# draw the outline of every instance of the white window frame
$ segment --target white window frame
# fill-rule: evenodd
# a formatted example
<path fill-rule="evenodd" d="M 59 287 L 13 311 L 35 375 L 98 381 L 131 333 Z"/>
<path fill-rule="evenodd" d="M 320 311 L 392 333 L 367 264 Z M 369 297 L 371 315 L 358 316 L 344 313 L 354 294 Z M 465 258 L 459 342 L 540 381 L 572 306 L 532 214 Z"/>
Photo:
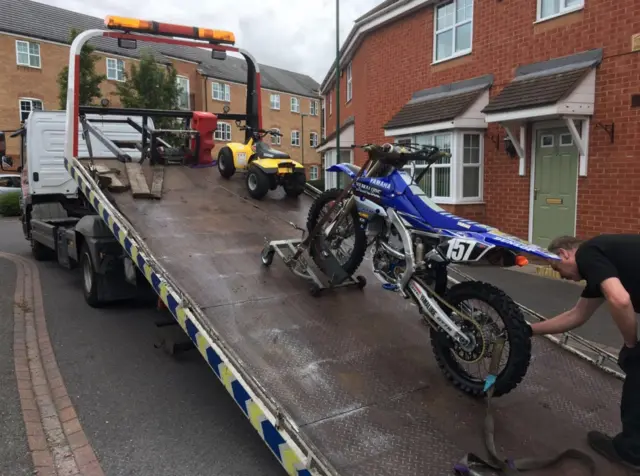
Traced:
<path fill-rule="evenodd" d="M 329 114 L 331 117 L 332 113 L 332 106 L 333 102 L 332 100 L 333 96 L 333 92 L 330 92 L 328 96 L 329 96 Z"/>
<path fill-rule="evenodd" d="M 458 0 L 448 0 L 437 4 L 434 8 L 433 44 L 433 64 L 435 64 L 447 61 L 470 54 L 473 49 L 473 43 L 474 25 L 473 19 L 475 8 L 475 2 L 478 0 L 472 0 L 472 8 L 471 19 L 460 22 L 457 21 Z M 445 32 L 451 30 L 453 31 L 452 38 L 452 45 L 453 51 L 451 55 L 438 59 L 437 56 L 437 40 L 438 34 Z M 453 25 L 437 31 L 438 8 L 439 9 L 450 4 L 454 4 L 454 21 Z M 461 50 L 456 52 L 456 29 L 469 23 L 471 24 L 470 41 L 469 49 Z"/>
<path fill-rule="evenodd" d="M 271 94 L 270 97 L 270 108 L 273 110 L 280 110 L 280 94 Z"/>
<path fill-rule="evenodd" d="M 181 98 L 179 95 L 179 101 L 178 108 L 185 110 L 190 110 L 190 82 L 188 77 L 180 75 L 177 75 L 176 79 L 179 88 L 183 89 L 186 94 L 186 105 L 180 104 Z M 180 83 L 186 81 L 186 88 Z"/>
<path fill-rule="evenodd" d="M 300 131 L 296 130 L 292 130 L 291 133 L 291 145 L 295 147 L 300 147 Z M 294 140 L 294 138 L 295 137 L 298 139 Z"/>
<path fill-rule="evenodd" d="M 292 96 L 290 99 L 290 111 L 295 113 L 299 113 L 300 111 L 300 101 L 298 97 Z"/>
<path fill-rule="evenodd" d="M 485 156 L 484 131 L 472 129 L 445 129 L 422 134 L 398 137 L 393 141 L 397 143 L 408 139 L 413 144 L 433 144 L 436 135 L 451 134 L 451 158 L 449 164 L 435 164 L 431 166 L 431 198 L 435 203 L 455 205 L 466 204 L 479 204 L 484 202 L 484 168 Z M 479 193 L 477 197 L 463 197 L 463 190 L 464 171 L 465 167 L 477 167 L 479 171 Z M 467 133 L 479 136 L 479 149 L 480 155 L 478 164 L 464 164 L 464 137 Z M 449 197 L 435 196 L 435 175 L 434 170 L 440 168 L 450 168 Z M 411 174 L 411 165 L 407 165 L 404 170 Z M 416 176 L 420 171 L 420 166 L 416 166 Z"/>
<path fill-rule="evenodd" d="M 309 180 L 312 181 L 318 180 L 319 176 L 319 167 L 316 165 L 311 165 L 309 169 Z"/>
<path fill-rule="evenodd" d="M 232 140 L 232 134 L 231 125 L 226 122 L 218 122 L 218 126 L 214 133 L 214 139 L 218 141 L 228 142 Z M 225 131 L 221 131 L 220 126 L 225 126 L 229 129 Z M 228 138 L 225 137 L 228 136 Z"/>
<path fill-rule="evenodd" d="M 216 81 L 212 82 L 211 90 L 212 94 L 212 99 L 216 101 L 227 102 L 231 102 L 230 88 L 229 84 Z M 218 91 L 222 94 L 222 98 L 216 96 L 216 90 L 215 85 L 219 85 Z"/>
<path fill-rule="evenodd" d="M 271 144 L 274 145 L 280 146 L 281 144 L 281 136 L 273 135 L 271 135 Z M 274 130 L 278 132 L 279 133 L 281 132 L 279 128 L 271 128 Z"/>
<path fill-rule="evenodd" d="M 349 103 L 352 99 L 353 94 L 352 75 L 352 62 L 349 62 L 347 69 L 346 88 L 346 103 Z"/>
<path fill-rule="evenodd" d="M 106 57 L 106 75 L 108 80 L 123 82 L 125 81 L 125 69 L 124 60 L 118 58 Z M 112 75 L 110 75 L 110 72 L 115 72 L 115 77 Z M 121 73 L 121 79 L 119 76 Z"/>
<path fill-rule="evenodd" d="M 318 102 L 319 101 L 311 99 L 313 100 L 310 100 L 310 115 L 313 116 L 318 116 L 319 114 L 318 110 L 319 106 Z"/>
<path fill-rule="evenodd" d="M 34 102 L 39 102 L 41 106 L 41 110 L 44 110 L 44 101 L 40 99 L 34 98 L 25 97 L 21 97 L 18 101 L 18 105 L 19 117 L 20 123 L 23 123 L 28 117 L 23 120 L 22 117 L 22 111 L 23 113 L 22 104 L 23 102 L 27 103 L 28 102 L 30 106 L 30 108 L 29 113 L 34 110 L 33 105 Z"/>
<path fill-rule="evenodd" d="M 16 65 L 26 67 L 37 69 L 41 69 L 42 67 L 41 49 L 39 43 L 22 40 L 16 40 Z M 26 63 L 20 61 L 20 53 L 27 54 L 28 58 Z M 26 45 L 27 53 L 19 52 L 19 45 Z M 32 45 L 37 47 L 37 54 L 31 52 L 31 47 Z M 32 63 L 32 58 L 37 58 L 37 65 Z"/>
<path fill-rule="evenodd" d="M 578 4 L 576 5 L 567 6 L 567 2 L 570 0 L 559 0 L 560 4 L 560 8 L 558 13 L 551 14 L 547 16 L 543 17 L 542 14 L 542 4 L 543 0 L 537 0 L 537 5 L 536 22 L 541 22 L 549 20 L 571 13 L 584 9 L 585 0 L 580 0 Z"/>
<path fill-rule="evenodd" d="M 310 135 L 310 145 L 312 148 L 316 148 L 318 145 L 318 133 L 316 132 L 311 132 Z"/>

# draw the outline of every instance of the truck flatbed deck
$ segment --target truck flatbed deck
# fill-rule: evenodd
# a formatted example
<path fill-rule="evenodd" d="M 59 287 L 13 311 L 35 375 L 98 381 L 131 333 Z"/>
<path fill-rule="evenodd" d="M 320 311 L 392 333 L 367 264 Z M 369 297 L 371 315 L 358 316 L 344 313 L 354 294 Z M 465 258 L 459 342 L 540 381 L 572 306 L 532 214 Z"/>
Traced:
<path fill-rule="evenodd" d="M 252 379 L 249 387 L 262 389 L 272 408 L 277 408 L 299 433 L 300 443 L 332 473 L 346 475 L 449 475 L 455 462 L 469 451 L 485 456 L 482 437 L 483 402 L 464 396 L 444 379 L 432 356 L 427 329 L 421 324 L 416 307 L 378 286 L 365 261 L 359 270 L 371 283 L 363 290 L 336 290 L 318 299 L 310 296 L 308 283 L 292 274 L 280 260 L 267 269 L 261 265 L 260 254 L 266 239 L 298 238 L 301 234 L 286 223 L 292 221 L 303 228 L 311 199 L 305 196 L 293 201 L 273 192 L 261 203 L 248 199 L 242 177 L 223 180 L 215 168 L 166 167 L 161 200 L 137 199 L 129 192 L 112 194 L 117 207 L 170 278 L 172 286 L 198 308 L 198 324 L 209 340 L 217 342 L 234 356 L 234 366 Z M 496 440 L 500 452 L 508 457 L 549 456 L 572 446 L 592 454 L 586 444 L 586 432 L 595 429 L 611 433 L 618 432 L 621 382 L 544 339 L 534 339 L 532 364 L 526 378 L 515 392 L 495 400 Z M 553 469 L 528 474 L 553 475 L 588 474 L 569 461 Z M 622 475 L 626 472 L 595 456 L 599 474 L 610 476 Z M 238 402 L 238 392 L 214 369 Z M 258 429 L 250 409 L 239 404 Z M 263 428 L 257 431 L 274 450 Z M 299 466 L 289 474 L 305 474 Z M 109 167 L 123 166 L 109 160 Z"/>

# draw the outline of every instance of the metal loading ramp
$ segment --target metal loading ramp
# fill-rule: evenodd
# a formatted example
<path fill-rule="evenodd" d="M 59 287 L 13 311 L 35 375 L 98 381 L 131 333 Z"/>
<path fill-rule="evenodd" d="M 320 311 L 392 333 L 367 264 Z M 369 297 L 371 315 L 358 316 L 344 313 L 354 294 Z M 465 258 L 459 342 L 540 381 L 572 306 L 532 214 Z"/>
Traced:
<path fill-rule="evenodd" d="M 240 177 L 225 182 L 215 169 L 166 168 L 161 201 L 134 199 L 130 193 L 112 194 L 118 209 L 132 224 L 160 264 L 167 270 L 175 284 L 193 299 L 206 317 L 206 323 L 241 359 L 235 363 L 249 373 L 299 429 L 303 440 L 312 444 L 339 475 L 450 475 L 454 463 L 470 450 L 483 456 L 482 423 L 486 406 L 463 395 L 446 381 L 436 364 L 429 343 L 428 330 L 421 323 L 416 309 L 397 295 L 381 290 L 367 268 L 367 260 L 359 270 L 371 283 L 365 290 L 329 293 L 317 300 L 309 296 L 307 283 L 291 274 L 278 260 L 269 268 L 261 267 L 260 254 L 266 238 L 297 238 L 299 233 L 286 224 L 290 220 L 303 227 L 311 200 L 305 195 L 294 201 L 273 195 L 260 202 L 247 200 L 244 183 Z M 571 447 L 588 451 L 585 432 L 594 429 L 611 433 L 618 432 L 621 382 L 542 338 L 534 339 L 532 364 L 526 378 L 516 391 L 495 401 L 497 446 L 506 457 L 546 456 Z M 582 475 L 582 468 L 569 462 L 556 469 L 526 473 L 533 475 Z M 600 475 L 615 476 L 627 473 L 594 454 Z"/>

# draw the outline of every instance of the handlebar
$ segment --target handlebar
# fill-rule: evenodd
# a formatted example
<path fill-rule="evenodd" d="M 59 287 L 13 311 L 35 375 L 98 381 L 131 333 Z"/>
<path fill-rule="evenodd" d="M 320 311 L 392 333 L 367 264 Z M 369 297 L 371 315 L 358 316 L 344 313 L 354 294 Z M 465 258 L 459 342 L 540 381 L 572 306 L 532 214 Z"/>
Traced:
<path fill-rule="evenodd" d="M 415 146 L 411 144 L 402 145 L 386 143 L 382 145 L 368 144 L 353 147 L 359 147 L 366 151 L 371 158 L 396 167 L 402 167 L 409 162 L 416 161 L 425 161 L 430 165 L 443 158 L 451 158 L 451 153 L 440 150 L 437 146 L 425 145 Z M 404 151 L 409 149 L 409 152 Z"/>
<path fill-rule="evenodd" d="M 256 132 L 256 133 L 265 135 L 270 134 L 274 136 L 284 137 L 282 136 L 284 135 L 274 129 L 267 130 L 261 129 L 254 129 L 250 126 L 246 125 L 243 126 L 239 126 L 240 131 L 241 130 L 248 130 L 252 132 Z"/>

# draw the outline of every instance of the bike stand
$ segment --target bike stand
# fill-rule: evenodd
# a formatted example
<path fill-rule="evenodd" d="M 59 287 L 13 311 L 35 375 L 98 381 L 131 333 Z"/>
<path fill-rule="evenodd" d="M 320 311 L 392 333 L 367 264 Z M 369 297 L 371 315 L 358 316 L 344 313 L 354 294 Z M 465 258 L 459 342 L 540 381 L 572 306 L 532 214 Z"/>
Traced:
<path fill-rule="evenodd" d="M 298 239 L 290 239 L 269 241 L 265 238 L 265 245 L 261 253 L 261 260 L 263 265 L 268 267 L 272 264 L 274 255 L 277 253 L 291 271 L 296 275 L 311 282 L 312 283 L 310 291 L 311 295 L 315 297 L 319 297 L 323 290 L 344 287 L 356 287 L 362 290 L 366 285 L 366 278 L 359 275 L 355 277 L 349 276 L 334 285 L 332 278 L 328 276 L 317 268 L 308 254 L 308 252 L 304 252 L 296 261 L 291 260 L 298 246 L 303 241 L 303 237 Z M 305 232 L 292 223 L 290 223 L 294 228 Z"/>

